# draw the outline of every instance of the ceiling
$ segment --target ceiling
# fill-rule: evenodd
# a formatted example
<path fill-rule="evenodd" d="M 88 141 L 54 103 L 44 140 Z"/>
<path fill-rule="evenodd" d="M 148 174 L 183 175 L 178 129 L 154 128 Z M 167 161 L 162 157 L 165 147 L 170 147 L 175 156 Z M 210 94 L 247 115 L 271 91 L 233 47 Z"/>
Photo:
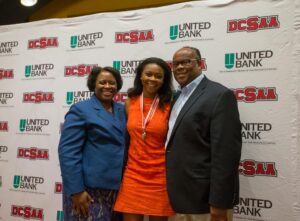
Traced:
<path fill-rule="evenodd" d="M 27 7 L 23 6 L 20 4 L 20 0 L 0 0 L 0 25 L 6 25 L 20 23 L 28 22 L 31 15 L 42 7 L 44 6 L 52 0 L 38 0 L 38 2 L 35 6 L 31 7 Z"/>

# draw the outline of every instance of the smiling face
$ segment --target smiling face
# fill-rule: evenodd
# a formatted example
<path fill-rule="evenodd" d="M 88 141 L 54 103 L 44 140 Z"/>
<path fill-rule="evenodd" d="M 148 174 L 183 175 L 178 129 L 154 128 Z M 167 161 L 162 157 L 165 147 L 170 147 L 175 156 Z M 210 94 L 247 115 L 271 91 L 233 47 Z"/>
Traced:
<path fill-rule="evenodd" d="M 140 78 L 143 86 L 143 93 L 145 97 L 147 97 L 154 98 L 157 93 L 163 84 L 164 78 L 164 72 L 162 68 L 159 65 L 152 63 L 145 65 Z"/>
<path fill-rule="evenodd" d="M 173 71 L 174 77 L 181 87 L 185 86 L 194 80 L 195 78 L 201 74 L 201 61 L 193 50 L 189 48 L 182 48 L 175 53 L 173 57 Z"/>
<path fill-rule="evenodd" d="M 117 92 L 117 83 L 115 78 L 111 73 L 106 71 L 103 71 L 99 73 L 96 79 L 95 86 L 95 94 L 98 99 L 103 103 L 106 103 L 111 102 L 114 96 Z"/>

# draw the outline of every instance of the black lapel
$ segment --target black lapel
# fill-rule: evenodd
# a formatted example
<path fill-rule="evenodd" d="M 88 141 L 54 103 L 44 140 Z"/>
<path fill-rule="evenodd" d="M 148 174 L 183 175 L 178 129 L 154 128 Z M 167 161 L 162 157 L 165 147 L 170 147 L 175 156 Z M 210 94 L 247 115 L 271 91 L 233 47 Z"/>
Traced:
<path fill-rule="evenodd" d="M 171 104 L 171 108 L 172 110 L 173 106 L 180 95 L 181 94 L 181 90 L 177 90 L 177 92 L 176 90 L 173 96 L 173 98 Z"/>
<path fill-rule="evenodd" d="M 205 76 L 200 83 L 193 92 L 187 101 L 182 108 L 175 122 L 172 132 L 170 136 L 170 139 L 168 143 L 170 143 L 170 141 L 172 138 L 182 119 L 187 112 L 201 95 L 203 94 L 207 85 L 209 81 Z"/>

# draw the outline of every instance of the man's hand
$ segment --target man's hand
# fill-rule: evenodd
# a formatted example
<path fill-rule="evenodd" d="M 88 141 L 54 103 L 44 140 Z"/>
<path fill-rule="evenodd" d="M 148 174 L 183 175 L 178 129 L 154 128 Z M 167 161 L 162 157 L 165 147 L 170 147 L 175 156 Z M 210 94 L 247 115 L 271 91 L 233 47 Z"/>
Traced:
<path fill-rule="evenodd" d="M 227 209 L 218 208 L 214 207 L 211 206 L 210 209 L 211 221 L 227 221 Z"/>
<path fill-rule="evenodd" d="M 88 217 L 89 215 L 89 206 L 93 201 L 93 200 L 89 194 L 85 191 L 82 192 L 73 194 L 71 197 L 72 201 L 73 209 L 78 216 L 83 215 L 81 216 Z"/>

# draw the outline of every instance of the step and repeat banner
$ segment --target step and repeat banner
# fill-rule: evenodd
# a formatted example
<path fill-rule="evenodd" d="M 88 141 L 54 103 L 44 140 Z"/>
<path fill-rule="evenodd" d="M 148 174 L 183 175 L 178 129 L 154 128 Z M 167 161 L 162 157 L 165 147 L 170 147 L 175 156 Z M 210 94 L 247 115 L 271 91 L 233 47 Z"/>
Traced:
<path fill-rule="evenodd" d="M 202 54 L 203 73 L 209 78 L 225 85 L 233 90 L 238 100 L 242 124 L 243 150 L 239 168 L 241 185 L 240 203 L 234 207 L 234 220 L 281 221 L 300 221 L 300 141 L 299 136 L 300 80 L 300 5 L 296 0 L 260 1 L 207 0 L 189 2 L 157 8 L 113 13 L 105 13 L 68 19 L 58 19 L 6 26 L 0 26 L 0 220 L 30 220 L 63 221 L 62 202 L 62 187 L 57 149 L 65 114 L 72 104 L 89 98 L 91 94 L 86 87 L 86 80 L 92 68 L 96 66 L 113 66 L 121 72 L 124 82 L 124 86 L 114 100 L 123 103 L 127 97 L 126 90 L 133 85 L 135 67 L 145 58 L 155 56 L 170 62 L 175 51 L 183 46 L 191 46 L 199 48 Z"/>

